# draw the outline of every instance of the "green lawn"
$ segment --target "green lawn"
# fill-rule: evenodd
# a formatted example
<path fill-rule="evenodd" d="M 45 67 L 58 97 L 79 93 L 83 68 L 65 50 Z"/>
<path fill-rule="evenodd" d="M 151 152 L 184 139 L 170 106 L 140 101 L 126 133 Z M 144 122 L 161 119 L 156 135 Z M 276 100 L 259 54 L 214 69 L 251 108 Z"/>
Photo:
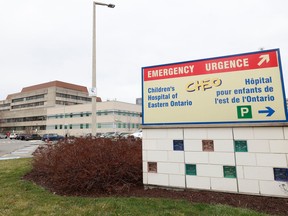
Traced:
<path fill-rule="evenodd" d="M 92 198 L 70 197 L 66 197 L 55 195 L 32 183 L 20 179 L 22 176 L 29 171 L 31 159 L 18 159 L 12 160 L 0 161 L 0 216 L 8 216 L 13 215 L 17 216 L 24 215 L 40 215 L 38 216 L 47 215 L 103 215 L 151 215 L 155 216 L 160 215 L 231 215 L 264 215 L 249 210 L 236 208 L 220 205 L 192 204 L 186 201 L 180 200 L 176 200 L 148 198 Z"/>

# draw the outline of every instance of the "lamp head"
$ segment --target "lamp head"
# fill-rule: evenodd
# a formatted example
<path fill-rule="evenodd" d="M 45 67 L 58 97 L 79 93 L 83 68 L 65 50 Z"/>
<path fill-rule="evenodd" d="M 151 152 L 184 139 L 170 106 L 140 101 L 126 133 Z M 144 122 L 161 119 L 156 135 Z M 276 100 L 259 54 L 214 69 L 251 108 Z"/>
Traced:
<path fill-rule="evenodd" d="M 110 8 L 114 8 L 116 6 L 113 4 L 108 4 L 107 6 Z"/>

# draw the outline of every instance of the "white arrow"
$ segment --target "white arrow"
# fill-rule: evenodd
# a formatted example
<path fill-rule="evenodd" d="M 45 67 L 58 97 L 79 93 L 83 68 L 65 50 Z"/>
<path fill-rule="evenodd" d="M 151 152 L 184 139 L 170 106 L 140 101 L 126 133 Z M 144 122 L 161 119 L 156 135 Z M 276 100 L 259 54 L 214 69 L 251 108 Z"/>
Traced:
<path fill-rule="evenodd" d="M 267 64 L 270 60 L 270 58 L 269 54 L 264 54 L 266 55 L 262 55 L 258 58 L 262 58 L 261 59 L 258 64 L 258 66 L 260 66 L 266 61 Z"/>

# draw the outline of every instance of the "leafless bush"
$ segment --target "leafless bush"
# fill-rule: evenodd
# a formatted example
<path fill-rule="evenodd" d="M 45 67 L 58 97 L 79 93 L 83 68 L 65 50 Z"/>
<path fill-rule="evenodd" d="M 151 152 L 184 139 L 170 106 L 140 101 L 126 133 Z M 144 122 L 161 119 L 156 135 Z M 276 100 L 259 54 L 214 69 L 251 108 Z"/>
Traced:
<path fill-rule="evenodd" d="M 129 190 L 131 186 L 142 185 L 142 140 L 134 140 L 122 139 L 114 141 L 107 139 L 96 138 L 98 139 L 77 139 L 72 143 L 62 142 L 54 145 L 48 144 L 37 149 L 34 155 L 32 171 L 28 175 L 33 181 L 37 182 L 53 191 L 64 194 L 79 194 L 102 193 L 116 193 Z"/>

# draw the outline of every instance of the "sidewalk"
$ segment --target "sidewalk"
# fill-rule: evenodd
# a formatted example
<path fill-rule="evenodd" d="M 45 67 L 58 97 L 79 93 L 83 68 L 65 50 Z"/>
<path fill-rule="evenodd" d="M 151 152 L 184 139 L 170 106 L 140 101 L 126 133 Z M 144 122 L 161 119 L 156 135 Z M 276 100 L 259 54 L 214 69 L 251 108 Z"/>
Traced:
<path fill-rule="evenodd" d="M 29 145 L 27 147 L 27 145 L 23 147 L 9 153 L 7 153 L 1 156 L 0 159 L 1 160 L 17 159 L 22 158 L 29 158 L 33 157 L 32 153 L 38 148 L 38 146 L 42 144 L 36 141 L 30 141 L 26 143 Z"/>

